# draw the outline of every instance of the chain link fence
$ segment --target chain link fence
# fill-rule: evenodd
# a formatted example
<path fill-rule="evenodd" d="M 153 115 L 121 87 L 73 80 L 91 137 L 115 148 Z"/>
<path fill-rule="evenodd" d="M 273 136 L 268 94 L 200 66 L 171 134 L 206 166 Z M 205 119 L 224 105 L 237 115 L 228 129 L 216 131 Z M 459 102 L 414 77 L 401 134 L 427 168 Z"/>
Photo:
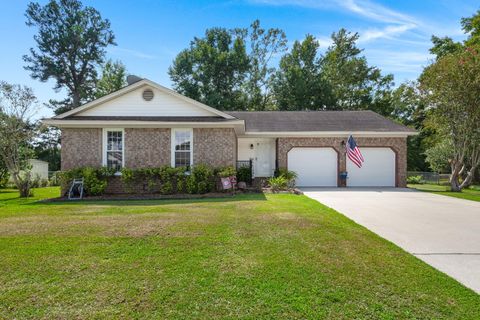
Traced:
<path fill-rule="evenodd" d="M 408 171 L 407 174 L 407 180 L 411 177 L 422 177 L 419 179 L 423 182 L 421 183 L 436 184 L 440 185 L 447 184 L 448 184 L 450 174 L 442 174 L 435 172 L 430 172 L 412 171 Z"/>

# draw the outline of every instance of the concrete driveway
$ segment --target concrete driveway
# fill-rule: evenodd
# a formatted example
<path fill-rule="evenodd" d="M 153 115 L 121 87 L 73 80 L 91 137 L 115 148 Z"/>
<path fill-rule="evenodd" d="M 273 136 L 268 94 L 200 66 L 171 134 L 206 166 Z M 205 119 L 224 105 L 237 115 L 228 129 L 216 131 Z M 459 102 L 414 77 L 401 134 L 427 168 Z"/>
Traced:
<path fill-rule="evenodd" d="M 480 202 L 466 200 L 407 189 L 384 188 L 380 189 L 360 188 L 337 189 L 323 188 L 303 188 L 304 193 L 308 196 L 344 214 L 344 215 L 404 249 L 439 270 L 449 275 L 480 294 Z"/>

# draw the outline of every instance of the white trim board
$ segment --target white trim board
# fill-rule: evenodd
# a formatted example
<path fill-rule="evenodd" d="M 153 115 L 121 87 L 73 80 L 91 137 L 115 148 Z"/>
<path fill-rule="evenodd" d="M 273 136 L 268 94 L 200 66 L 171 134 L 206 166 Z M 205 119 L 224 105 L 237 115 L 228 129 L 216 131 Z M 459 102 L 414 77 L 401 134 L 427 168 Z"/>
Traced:
<path fill-rule="evenodd" d="M 174 121 L 151 121 L 129 120 L 79 120 L 57 119 L 52 118 L 50 119 L 42 119 L 42 124 L 56 126 L 61 128 L 76 127 L 92 128 L 93 127 L 104 127 L 108 126 L 115 127 L 119 126 L 133 128 L 150 128 L 154 127 L 159 128 L 164 128 L 179 127 L 184 126 L 201 128 L 203 127 L 210 128 L 214 127 L 221 128 L 231 128 L 237 126 L 244 126 L 244 120 L 231 120 L 223 122 L 214 122 Z"/>

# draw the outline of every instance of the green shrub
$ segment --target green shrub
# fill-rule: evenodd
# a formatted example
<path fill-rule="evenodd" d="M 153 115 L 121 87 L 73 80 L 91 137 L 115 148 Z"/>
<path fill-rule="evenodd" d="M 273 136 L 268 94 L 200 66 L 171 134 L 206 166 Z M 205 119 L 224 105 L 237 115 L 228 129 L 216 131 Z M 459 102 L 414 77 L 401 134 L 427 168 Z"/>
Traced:
<path fill-rule="evenodd" d="M 58 179 L 63 190 L 69 190 L 71 184 L 74 179 L 84 178 L 84 194 L 92 196 L 96 195 L 100 195 L 104 193 L 107 186 L 107 181 L 108 177 L 114 175 L 115 171 L 111 169 L 104 167 L 100 168 L 84 167 L 61 172 L 58 175 Z"/>
<path fill-rule="evenodd" d="M 198 184 L 192 176 L 188 176 L 186 180 L 185 187 L 185 191 L 190 194 L 196 194 L 198 189 L 197 188 Z"/>
<path fill-rule="evenodd" d="M 171 181 L 167 181 L 163 183 L 160 188 L 160 193 L 165 195 L 172 194 L 174 190 L 173 185 Z"/>
<path fill-rule="evenodd" d="M 158 168 L 143 168 L 137 169 L 123 168 L 121 178 L 126 189 L 134 192 L 138 186 L 143 186 L 147 188 L 149 192 L 165 194 L 185 193 L 196 194 L 202 194 L 214 191 L 217 177 L 222 177 L 235 176 L 236 172 L 233 167 L 229 167 L 213 169 L 209 166 L 202 164 L 193 166 L 191 171 L 187 175 L 186 168 L 173 168 L 169 166 L 165 166 Z M 68 190 L 73 179 L 78 178 L 84 178 L 84 190 L 86 195 L 99 195 L 105 192 L 108 181 L 108 177 L 114 175 L 113 171 L 109 171 L 104 168 L 80 168 L 58 173 L 57 178 L 61 185 L 63 190 Z"/>
<path fill-rule="evenodd" d="M 58 175 L 60 173 L 56 172 L 50 177 L 50 178 L 48 182 L 48 186 L 58 186 L 60 185 Z"/>
<path fill-rule="evenodd" d="M 281 168 L 276 171 L 276 176 L 285 178 L 287 181 L 287 185 L 289 188 L 293 188 L 295 185 L 295 181 L 297 177 L 297 173 L 293 171 L 288 170 L 284 168 Z"/>
<path fill-rule="evenodd" d="M 214 190 L 215 186 L 215 182 L 214 178 L 215 178 L 213 170 L 208 166 L 203 164 L 199 164 L 194 166 L 190 174 L 187 178 L 186 185 L 186 191 L 191 194 L 202 194 L 210 192 Z"/>
<path fill-rule="evenodd" d="M 176 193 L 186 193 L 186 179 L 184 178 L 182 179 L 178 179 L 176 183 Z"/>
<path fill-rule="evenodd" d="M 208 182 L 204 181 L 199 181 L 197 185 L 197 193 L 202 194 L 204 194 L 209 192 L 212 190 L 210 190 Z"/>
<path fill-rule="evenodd" d="M 175 192 L 175 187 L 179 179 L 183 179 L 185 172 L 185 168 L 173 168 L 169 166 L 164 166 L 157 168 L 142 168 L 138 169 L 122 168 L 122 180 L 129 191 L 134 191 L 134 186 L 143 185 L 147 187 L 149 192 L 156 193 L 154 192 L 159 192 L 163 194 L 170 194 Z"/>
<path fill-rule="evenodd" d="M 288 187 L 288 181 L 285 177 L 281 176 L 277 176 L 279 177 L 272 177 L 267 180 L 267 182 L 273 192 L 276 192 L 282 190 L 286 190 Z"/>
<path fill-rule="evenodd" d="M 238 168 L 236 177 L 238 182 L 243 182 L 250 183 L 252 179 L 252 171 L 250 167 L 248 166 L 245 166 Z"/>
<path fill-rule="evenodd" d="M 423 184 L 424 182 L 421 175 L 416 175 L 418 176 L 411 176 L 407 177 L 407 183 L 410 184 Z"/>
<path fill-rule="evenodd" d="M 222 178 L 236 176 L 237 174 L 237 172 L 233 166 L 228 166 L 230 167 L 220 168 L 217 174 L 220 177 L 224 177 Z"/>
<path fill-rule="evenodd" d="M 138 169 L 132 169 L 124 168 L 122 171 L 122 180 L 125 184 L 127 188 L 133 189 L 134 186 L 140 184 L 146 184 L 150 192 L 158 192 L 162 194 L 182 193 L 186 192 L 192 194 L 212 192 L 215 186 L 215 179 L 214 170 L 208 166 L 200 164 L 192 168 L 191 172 L 187 176 L 185 168 L 174 168 L 167 166 L 158 168 Z M 225 168 L 215 171 L 221 174 L 234 174 L 233 168 Z"/>

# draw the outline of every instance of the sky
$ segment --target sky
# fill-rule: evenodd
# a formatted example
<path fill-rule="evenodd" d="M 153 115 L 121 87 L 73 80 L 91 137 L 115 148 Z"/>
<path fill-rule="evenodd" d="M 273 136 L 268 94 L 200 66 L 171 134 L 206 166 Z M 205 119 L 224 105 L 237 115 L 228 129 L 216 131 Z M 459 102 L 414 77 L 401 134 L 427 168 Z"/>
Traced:
<path fill-rule="evenodd" d="M 84 0 L 83 4 L 95 7 L 103 17 L 109 19 L 116 38 L 117 46 L 108 48 L 107 58 L 121 60 L 127 67 L 128 73 L 148 78 L 165 86 L 172 87 L 167 71 L 177 53 L 188 46 L 193 37 L 201 37 L 208 27 L 248 27 L 253 20 L 259 19 L 264 28 L 280 28 L 285 31 L 290 45 L 296 40 L 303 40 L 306 34 L 311 34 L 318 38 L 322 52 L 328 48 L 330 35 L 341 28 L 360 33 L 359 45 L 370 64 L 377 66 L 385 73 L 393 73 L 397 85 L 408 80 L 415 80 L 432 58 L 429 53 L 431 35 L 449 36 L 457 40 L 464 39 L 460 24 L 460 18 L 472 16 L 480 7 L 479 1 L 431 0 L 410 0 L 396 1 L 362 0 L 242 0 L 209 1 L 205 0 L 185 1 L 125 0 Z M 31 78 L 28 71 L 23 68 L 25 64 L 21 57 L 36 45 L 33 39 L 36 29 L 26 26 L 24 13 L 29 1 L 19 0 L 0 0 L 0 38 L 2 42 L 0 53 L 0 80 L 31 86 L 41 103 L 46 102 L 50 99 L 62 99 L 66 92 L 54 92 L 54 81 L 43 83 Z M 44 106 L 38 113 L 38 117 L 48 117 L 54 113 Z M 38 0 L 42 5 L 48 1 Z"/>

